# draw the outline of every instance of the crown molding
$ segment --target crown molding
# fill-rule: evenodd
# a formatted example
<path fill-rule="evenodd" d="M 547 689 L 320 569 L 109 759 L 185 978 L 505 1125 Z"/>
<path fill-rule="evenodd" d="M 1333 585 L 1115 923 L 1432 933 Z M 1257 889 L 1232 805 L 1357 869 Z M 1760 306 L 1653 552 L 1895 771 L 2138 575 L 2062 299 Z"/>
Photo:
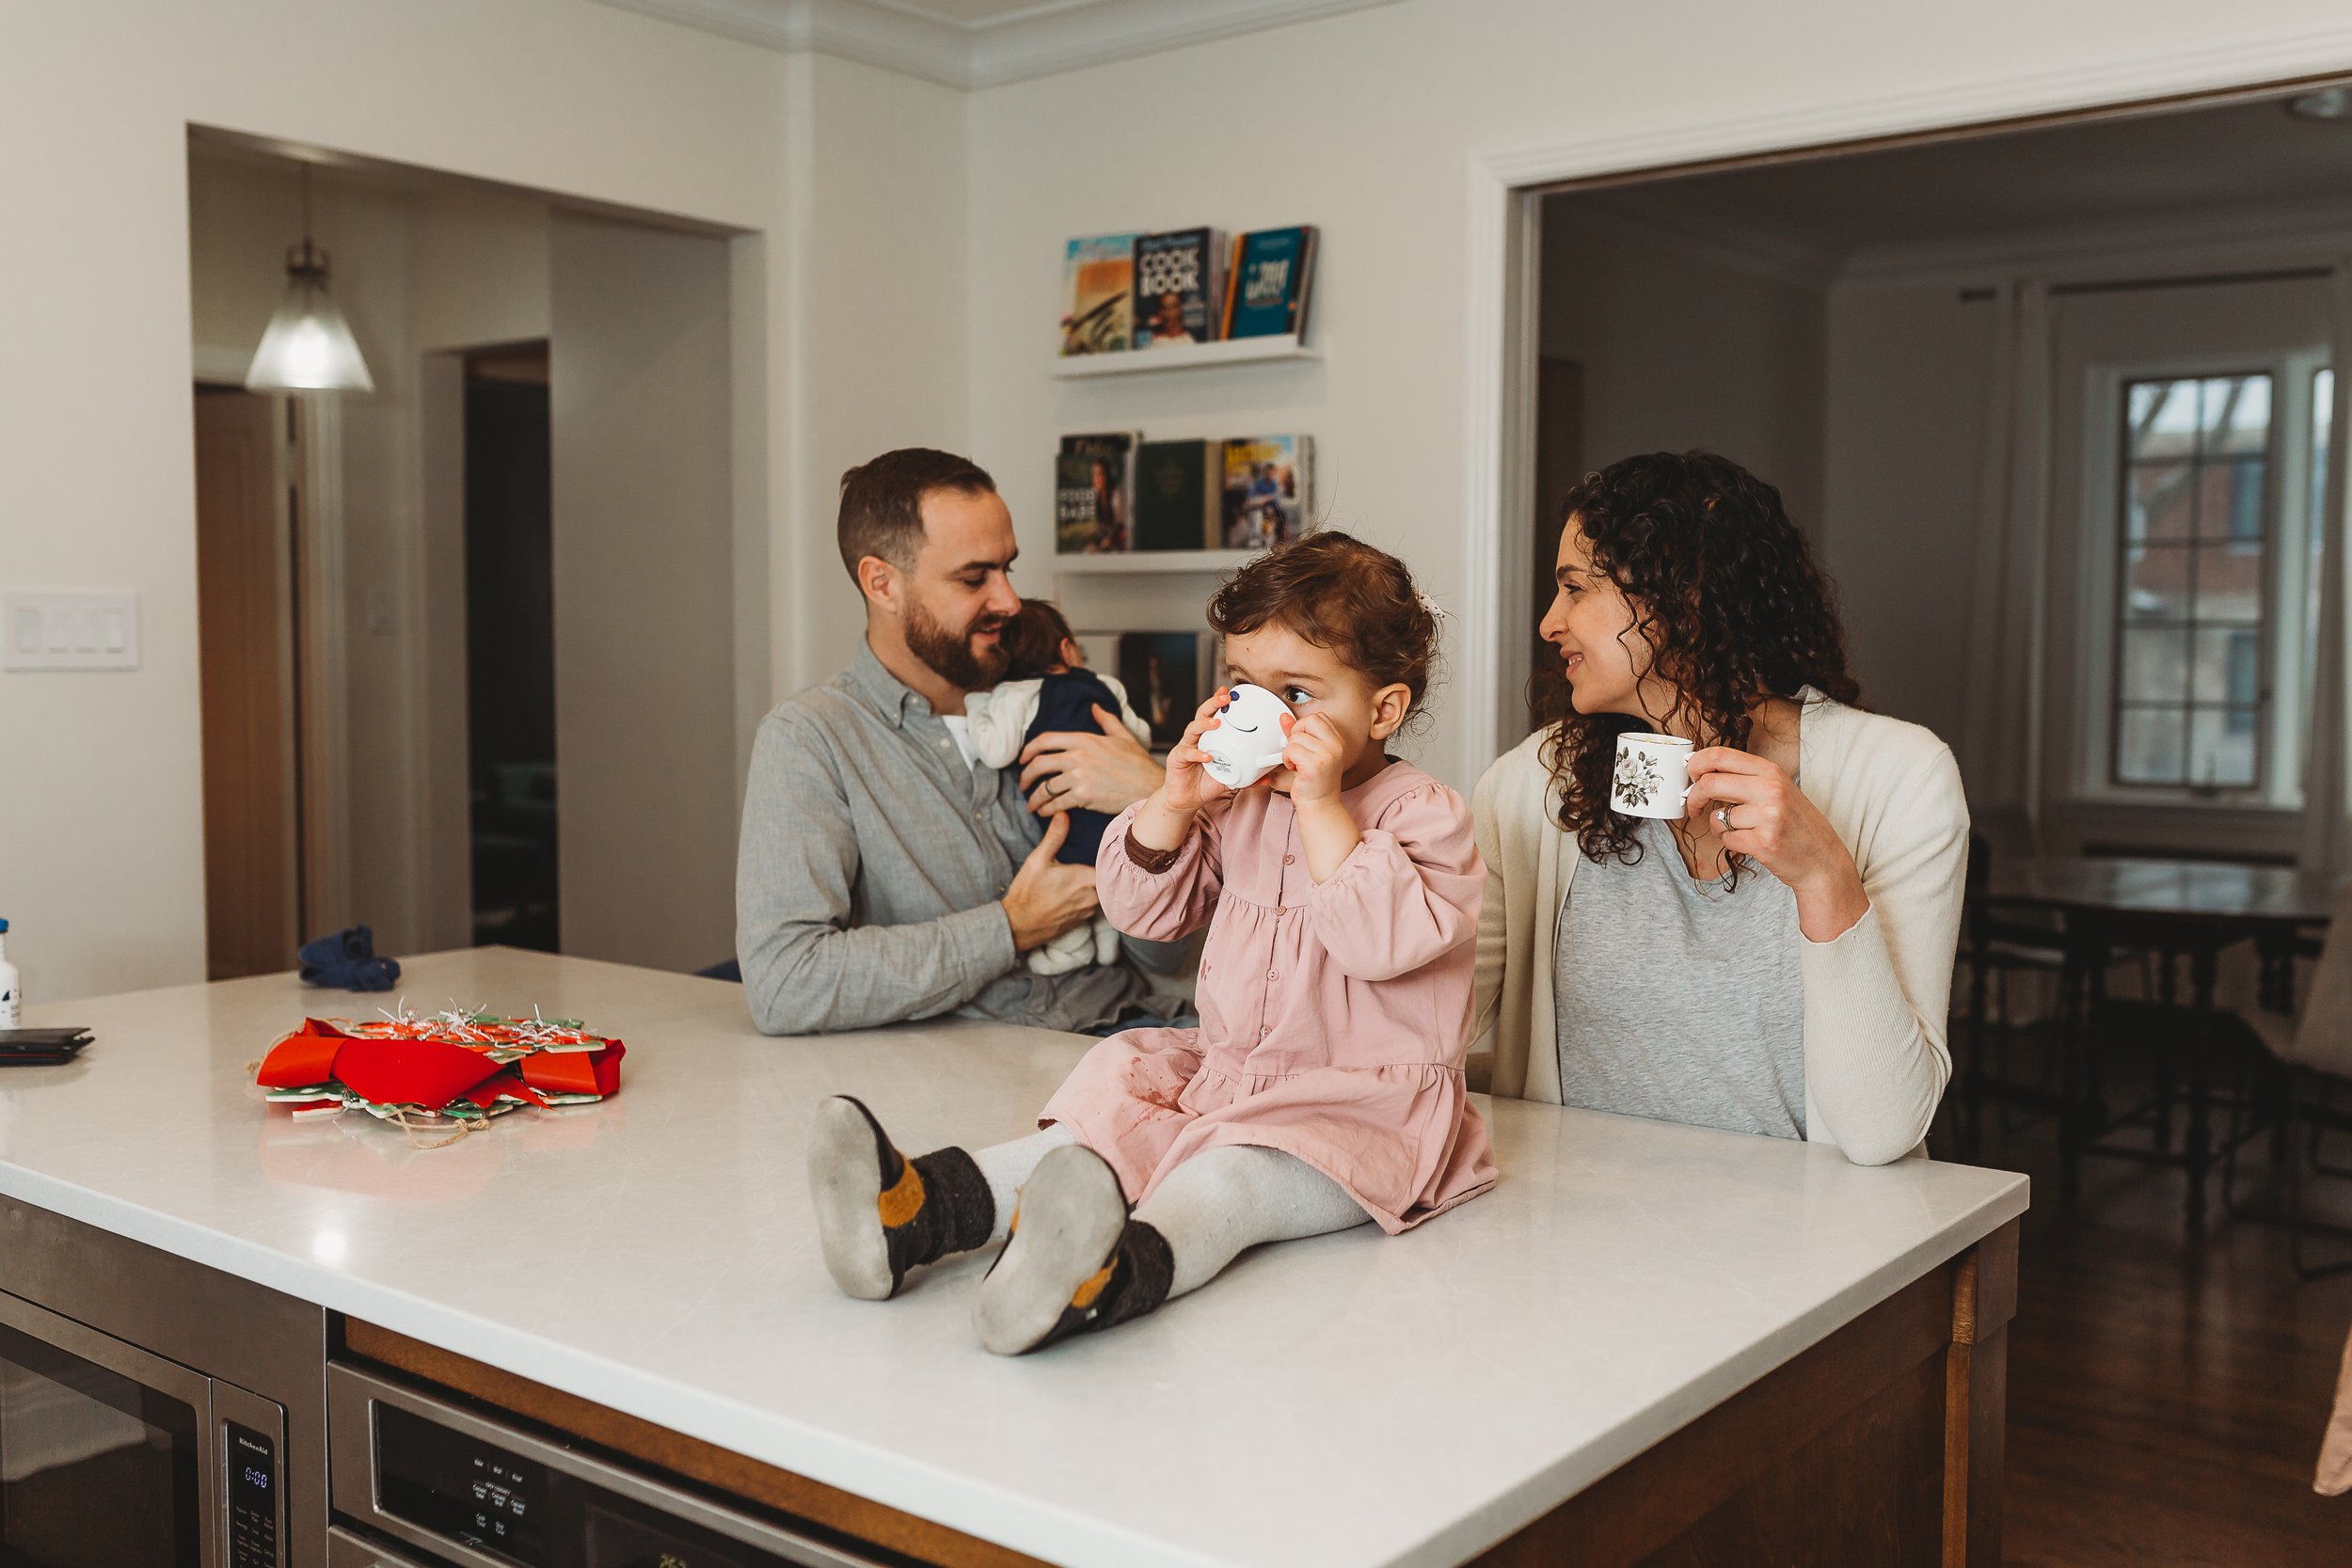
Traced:
<path fill-rule="evenodd" d="M 1865 245 L 1849 254 L 1836 282 L 1973 285 L 2010 276 L 2033 273 L 2058 281 L 2136 266 L 2161 265 L 2208 267 L 2332 264 L 2352 242 L 2352 217 L 2339 199 L 2309 199 L 2198 209 L 2137 219 L 2111 219 L 1927 241 Z"/>
<path fill-rule="evenodd" d="M 968 25 L 942 20 L 893 0 L 596 0 L 602 4 L 782 52 L 827 54 L 967 90 L 991 87 L 1388 4 L 1396 0 L 1197 0 L 1179 8 L 1164 0 L 1052 0 L 991 21 Z"/>

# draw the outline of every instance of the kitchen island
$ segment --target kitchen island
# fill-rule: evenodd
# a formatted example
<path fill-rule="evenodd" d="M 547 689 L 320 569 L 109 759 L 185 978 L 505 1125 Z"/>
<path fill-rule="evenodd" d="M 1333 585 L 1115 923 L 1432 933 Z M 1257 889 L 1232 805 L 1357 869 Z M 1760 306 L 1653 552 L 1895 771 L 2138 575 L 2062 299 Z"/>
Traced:
<path fill-rule="evenodd" d="M 933 1268 L 884 1305 L 842 1297 L 817 1259 L 802 1160 L 808 1109 L 829 1093 L 865 1098 L 907 1150 L 1017 1136 L 1090 1040 L 961 1021 L 818 1038 L 766 1039 L 751 1030 L 739 987 L 620 966 L 493 949 L 418 958 L 402 978 L 409 1004 L 578 1018 L 629 1045 L 620 1094 L 598 1106 L 517 1113 L 444 1148 L 358 1114 L 301 1122 L 259 1099 L 248 1066 L 305 1015 L 368 1017 L 383 999 L 308 990 L 283 975 L 33 1007 L 30 1022 L 87 1024 L 98 1039 L 76 1065 L 0 1074 L 0 1197 L 323 1308 L 335 1347 L 557 1425 L 568 1408 L 610 1449 L 646 1435 L 728 1459 L 754 1479 L 733 1489 L 921 1560 L 1136 1568 L 1412 1568 L 1587 1561 L 1772 1560 L 1997 1563 L 2004 1342 L 2026 1182 L 2013 1174 L 1920 1161 L 1859 1169 L 1830 1149 L 1509 1101 L 1485 1102 L 1503 1179 L 1494 1192 L 1397 1239 L 1369 1227 L 1263 1250 L 1147 1320 L 1018 1360 L 982 1353 L 966 1320 L 982 1257 Z M 651 1456 L 672 1472 L 725 1480 L 668 1450 Z M 57 1246 L 37 1224 L 11 1244 Z"/>

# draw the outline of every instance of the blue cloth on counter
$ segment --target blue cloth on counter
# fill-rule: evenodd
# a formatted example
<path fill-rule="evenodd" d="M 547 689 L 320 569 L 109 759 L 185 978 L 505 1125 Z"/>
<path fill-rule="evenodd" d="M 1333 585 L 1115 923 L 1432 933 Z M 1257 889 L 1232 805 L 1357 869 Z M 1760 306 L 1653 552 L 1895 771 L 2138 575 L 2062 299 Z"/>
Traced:
<path fill-rule="evenodd" d="M 374 955 L 372 928 L 361 925 L 335 934 L 313 939 L 299 949 L 300 979 L 306 984 L 360 991 L 381 991 L 390 990 L 402 973 L 396 959 Z"/>

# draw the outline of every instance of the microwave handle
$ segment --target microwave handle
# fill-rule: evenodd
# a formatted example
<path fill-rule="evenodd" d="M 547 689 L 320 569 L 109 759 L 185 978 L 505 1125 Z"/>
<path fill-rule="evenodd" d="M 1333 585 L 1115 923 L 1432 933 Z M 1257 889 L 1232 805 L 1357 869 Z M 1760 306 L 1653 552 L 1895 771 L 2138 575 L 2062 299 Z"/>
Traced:
<path fill-rule="evenodd" d="M 327 1568 L 433 1568 L 422 1560 L 410 1557 L 389 1547 L 365 1540 L 339 1526 L 333 1526 L 328 1530 Z"/>

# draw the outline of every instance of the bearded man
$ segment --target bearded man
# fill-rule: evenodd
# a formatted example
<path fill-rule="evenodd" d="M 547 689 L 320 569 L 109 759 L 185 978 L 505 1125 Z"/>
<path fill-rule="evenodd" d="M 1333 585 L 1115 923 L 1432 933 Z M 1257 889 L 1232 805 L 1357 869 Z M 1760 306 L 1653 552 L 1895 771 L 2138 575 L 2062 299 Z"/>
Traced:
<path fill-rule="evenodd" d="M 993 687 L 1006 667 L 1000 631 L 1021 603 L 1009 580 L 1017 548 L 1009 514 L 988 474 L 967 459 L 924 448 L 887 452 L 844 475 L 836 531 L 842 561 L 866 599 L 866 641 L 849 668 L 827 684 L 787 701 L 763 721 L 755 740 L 739 849 L 738 950 L 753 1020 L 765 1033 L 806 1035 L 952 1014 L 1094 1032 L 1179 1011 L 1181 1000 L 1153 994 L 1182 958 L 1165 945 L 1128 942 L 1120 961 L 1046 976 L 1028 971 L 1022 956 L 1096 914 L 1093 867 L 1056 862 L 1073 806 L 1115 814 L 1156 788 L 1162 770 L 1112 716 L 1097 714 L 1104 734 L 1041 736 L 1024 752 L 1022 778 L 976 764 L 963 718 L 966 694 Z"/>

